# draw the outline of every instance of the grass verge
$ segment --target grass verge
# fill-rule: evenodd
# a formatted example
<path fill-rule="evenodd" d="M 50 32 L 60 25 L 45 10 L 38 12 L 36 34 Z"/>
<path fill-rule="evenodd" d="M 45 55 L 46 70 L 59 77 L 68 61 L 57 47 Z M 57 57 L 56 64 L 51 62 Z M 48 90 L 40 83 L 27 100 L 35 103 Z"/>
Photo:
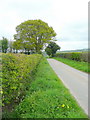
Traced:
<path fill-rule="evenodd" d="M 86 62 L 82 62 L 73 60 L 66 59 L 66 58 L 55 57 L 53 58 L 68 65 L 75 68 L 76 69 L 80 70 L 84 72 L 90 73 L 90 68 L 89 70 L 90 63 Z"/>
<path fill-rule="evenodd" d="M 87 118 L 86 114 L 84 112 L 79 106 L 76 101 L 69 92 L 67 88 L 65 88 L 65 87 L 49 65 L 45 58 L 41 61 L 41 62 L 38 67 L 35 75 L 34 80 L 30 85 L 30 88 L 28 92 L 27 93 L 26 97 L 15 109 L 11 114 L 5 116 L 7 116 L 13 118 Z"/>

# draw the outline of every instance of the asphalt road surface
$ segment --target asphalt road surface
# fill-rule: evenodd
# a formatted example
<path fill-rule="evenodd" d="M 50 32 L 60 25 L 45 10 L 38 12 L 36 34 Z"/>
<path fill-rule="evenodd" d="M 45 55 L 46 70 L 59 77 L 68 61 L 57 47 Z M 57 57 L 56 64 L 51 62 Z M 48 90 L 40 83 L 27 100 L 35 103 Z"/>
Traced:
<path fill-rule="evenodd" d="M 87 115 L 88 113 L 88 74 L 75 69 L 65 64 L 54 59 L 47 59 L 49 63 L 55 72 L 62 81 L 66 87 L 70 90 L 70 92 L 75 98 L 79 104 L 85 112 Z"/>

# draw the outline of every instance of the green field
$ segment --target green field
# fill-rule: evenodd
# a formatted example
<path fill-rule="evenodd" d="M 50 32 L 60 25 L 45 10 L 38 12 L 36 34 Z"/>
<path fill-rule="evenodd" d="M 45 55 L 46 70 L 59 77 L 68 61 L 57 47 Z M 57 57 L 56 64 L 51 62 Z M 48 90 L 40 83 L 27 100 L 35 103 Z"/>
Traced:
<path fill-rule="evenodd" d="M 12 118 L 87 118 L 86 114 L 84 112 L 79 106 L 76 101 L 69 92 L 69 91 L 63 84 L 57 76 L 49 65 L 46 59 L 44 58 L 43 58 L 38 66 L 38 67 L 36 70 L 36 72 L 33 77 L 33 81 L 29 85 L 28 83 L 29 89 L 26 94 L 26 96 L 22 102 L 17 106 L 15 108 L 11 113 L 9 111 L 9 113 L 7 112 L 3 114 L 3 117 Z"/>
<path fill-rule="evenodd" d="M 82 60 L 82 62 L 68 59 L 67 58 L 55 57 L 53 58 L 64 63 L 70 66 L 75 68 L 84 72 L 90 73 L 90 68 L 89 70 L 90 63 L 87 62 L 83 62 Z"/>

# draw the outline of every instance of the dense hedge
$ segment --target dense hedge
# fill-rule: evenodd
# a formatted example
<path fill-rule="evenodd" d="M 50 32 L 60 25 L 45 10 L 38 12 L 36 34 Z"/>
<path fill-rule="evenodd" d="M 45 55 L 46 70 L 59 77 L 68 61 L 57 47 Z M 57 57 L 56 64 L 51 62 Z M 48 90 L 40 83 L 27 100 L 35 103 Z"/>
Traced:
<path fill-rule="evenodd" d="M 73 60 L 80 61 L 88 62 L 88 52 L 69 52 L 71 53 L 67 52 L 69 53 L 57 53 L 55 57 L 60 57 L 69 59 Z"/>
<path fill-rule="evenodd" d="M 4 106 L 14 102 L 19 102 L 17 101 L 22 100 L 25 95 L 26 90 L 28 89 L 28 85 L 29 85 L 32 79 L 32 72 L 34 71 L 42 56 L 43 55 L 36 54 L 32 55 L 16 54 L 11 54 L 7 53 L 9 54 L 2 54 L 2 101 Z"/>

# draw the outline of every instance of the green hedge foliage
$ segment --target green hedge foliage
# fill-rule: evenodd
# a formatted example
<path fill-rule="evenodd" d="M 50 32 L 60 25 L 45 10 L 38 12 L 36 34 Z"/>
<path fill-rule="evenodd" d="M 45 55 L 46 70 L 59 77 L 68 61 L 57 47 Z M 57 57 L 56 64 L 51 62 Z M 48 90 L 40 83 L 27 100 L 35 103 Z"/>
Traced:
<path fill-rule="evenodd" d="M 42 57 L 42 55 L 36 54 L 31 55 L 17 54 L 13 54 L 7 53 L 9 54 L 2 54 L 2 101 L 4 106 L 14 102 L 18 102 L 18 101 L 22 100 L 25 95 L 25 93 L 27 90 L 30 83 L 31 83 L 33 74 L 32 74 L 36 67 L 40 61 L 40 60 Z"/>
<path fill-rule="evenodd" d="M 88 52 L 71 52 L 69 53 L 57 53 L 55 57 L 60 57 L 69 59 L 73 60 L 80 61 L 88 62 Z"/>

